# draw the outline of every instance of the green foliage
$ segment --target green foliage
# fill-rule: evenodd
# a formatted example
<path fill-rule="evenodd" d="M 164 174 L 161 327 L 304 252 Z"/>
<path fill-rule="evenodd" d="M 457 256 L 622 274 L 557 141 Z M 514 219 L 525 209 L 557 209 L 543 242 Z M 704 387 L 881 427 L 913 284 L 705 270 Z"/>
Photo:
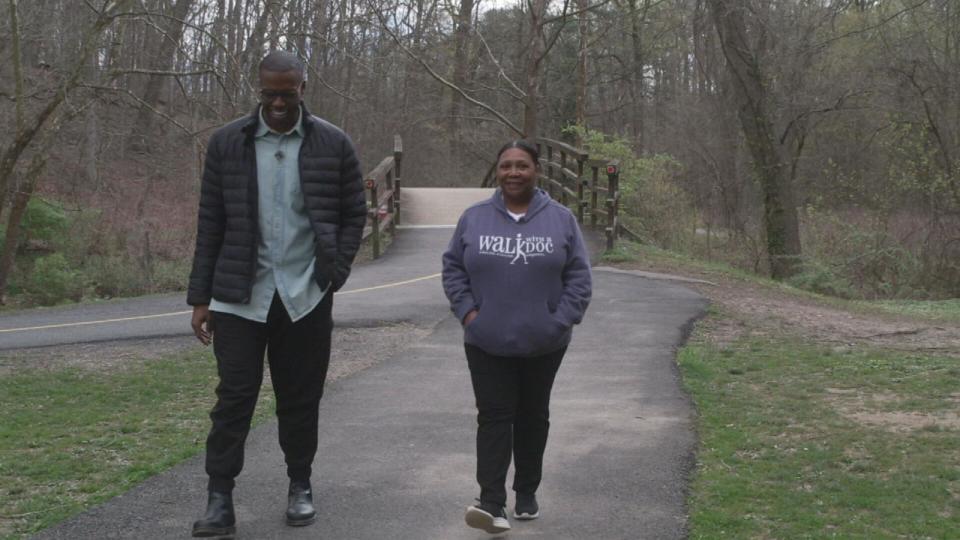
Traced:
<path fill-rule="evenodd" d="M 26 290 L 37 303 L 44 305 L 51 305 L 67 299 L 77 301 L 82 295 L 84 287 L 82 275 L 72 268 L 64 256 L 58 252 L 38 258 L 35 262 L 26 285 Z"/>
<path fill-rule="evenodd" d="M 624 246 L 622 242 L 612 249 L 604 251 L 601 255 L 601 261 L 608 263 L 613 263 L 632 262 L 638 260 L 637 255 Z"/>
<path fill-rule="evenodd" d="M 109 237 L 103 226 L 103 210 L 82 208 L 71 213 L 69 217 L 69 235 L 64 235 L 56 240 L 53 245 L 55 250 L 62 253 L 72 262 L 77 265 L 82 265 L 90 255 L 119 250 L 123 248 L 122 242 L 117 238 Z"/>
<path fill-rule="evenodd" d="M 21 224 L 21 234 L 19 248 L 31 240 L 38 241 L 46 244 L 50 244 L 64 237 L 69 229 L 69 221 L 65 211 L 61 205 L 55 201 L 45 199 L 38 196 L 33 196 L 28 203 Z M 6 220 L 0 227 L 0 247 L 2 247 L 6 233 Z"/>
<path fill-rule="evenodd" d="M 173 291 L 183 289 L 187 284 L 192 266 L 192 261 L 189 259 L 168 260 L 156 261 L 153 265 L 152 273 L 150 277 L 150 287 L 151 291 Z"/>
<path fill-rule="evenodd" d="M 50 242 L 65 235 L 68 230 L 69 221 L 63 207 L 57 202 L 34 196 L 29 201 L 23 218 L 22 227 L 26 238 Z"/>
<path fill-rule="evenodd" d="M 789 278 L 786 282 L 792 286 L 820 294 L 848 299 L 853 298 L 856 294 L 852 286 L 846 278 L 819 261 L 808 261 L 803 263 L 801 272 Z"/>
<path fill-rule="evenodd" d="M 676 249 L 682 249 L 688 246 L 690 233 L 698 217 L 690 196 L 678 184 L 676 180 L 682 169 L 681 164 L 669 155 L 659 154 L 648 157 L 636 157 L 627 140 L 578 126 L 570 126 L 565 131 L 581 138 L 583 146 L 593 159 L 614 159 L 620 162 L 621 219 L 630 227 L 662 247 Z"/>
<path fill-rule="evenodd" d="M 921 295 L 923 266 L 918 256 L 910 247 L 892 234 L 890 224 L 873 214 L 864 213 L 859 215 L 821 210 L 809 205 L 805 212 L 803 231 L 807 261 L 803 273 L 790 281 L 796 286 L 821 293 L 850 298 L 894 298 Z"/>
<path fill-rule="evenodd" d="M 148 261 L 130 254 L 131 244 L 125 236 L 104 227 L 102 210 L 96 209 L 84 209 L 69 212 L 55 202 L 36 199 L 31 201 L 24 222 L 26 229 L 25 239 L 42 243 L 42 249 L 53 252 L 39 257 L 34 251 L 24 251 L 19 254 L 7 292 L 14 297 L 14 303 L 49 305 L 71 300 L 76 301 L 85 296 L 104 297 L 128 296 L 183 289 L 189 274 L 190 260 L 185 257 L 165 257 L 155 254 Z M 156 236 L 162 239 L 163 231 L 157 231 Z"/>
<path fill-rule="evenodd" d="M 131 296 L 148 292 L 147 284 L 142 270 L 131 257 L 125 254 L 111 254 L 109 255 L 97 255 L 89 257 L 84 266 L 84 272 L 90 279 L 91 286 L 95 295 L 104 297 Z"/>

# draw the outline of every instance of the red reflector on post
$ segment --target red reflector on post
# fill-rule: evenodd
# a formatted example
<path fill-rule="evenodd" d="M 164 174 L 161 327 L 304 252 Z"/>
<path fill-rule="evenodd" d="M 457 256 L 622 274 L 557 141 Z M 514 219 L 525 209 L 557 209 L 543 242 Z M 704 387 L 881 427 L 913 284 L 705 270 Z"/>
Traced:
<path fill-rule="evenodd" d="M 617 167 L 613 165 L 608 165 L 607 168 L 607 174 L 616 174 L 618 171 Z"/>
<path fill-rule="evenodd" d="M 372 179 L 368 179 L 365 181 L 365 185 L 367 189 L 372 189 L 374 186 L 374 182 Z"/>

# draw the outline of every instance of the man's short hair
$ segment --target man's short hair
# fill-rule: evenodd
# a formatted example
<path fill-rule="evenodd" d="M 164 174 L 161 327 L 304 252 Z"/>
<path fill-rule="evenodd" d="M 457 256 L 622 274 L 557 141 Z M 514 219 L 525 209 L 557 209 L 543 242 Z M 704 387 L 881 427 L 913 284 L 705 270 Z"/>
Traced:
<path fill-rule="evenodd" d="M 278 73 L 293 71 L 299 73 L 301 80 L 305 80 L 305 64 L 296 54 L 289 51 L 279 50 L 273 50 L 262 59 L 259 65 L 259 71 L 268 71 Z"/>

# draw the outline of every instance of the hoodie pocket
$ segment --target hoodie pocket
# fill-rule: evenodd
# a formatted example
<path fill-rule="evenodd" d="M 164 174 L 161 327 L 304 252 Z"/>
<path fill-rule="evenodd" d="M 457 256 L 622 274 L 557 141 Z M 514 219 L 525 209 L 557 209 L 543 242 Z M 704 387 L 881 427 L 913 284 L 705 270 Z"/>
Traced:
<path fill-rule="evenodd" d="M 566 333 L 569 329 L 569 327 L 560 321 L 556 316 L 557 306 L 556 302 L 547 301 L 547 315 L 549 320 L 556 332 L 558 337 Z"/>
<path fill-rule="evenodd" d="M 569 329 L 557 319 L 554 314 L 557 306 L 553 306 L 548 302 L 544 302 L 541 306 L 529 320 L 523 322 L 521 328 L 521 335 L 525 337 L 526 345 L 524 353 L 534 353 L 551 349 L 563 339 Z"/>
<path fill-rule="evenodd" d="M 466 342 L 474 344 L 489 344 L 484 338 L 486 333 L 481 331 L 481 324 L 485 321 L 484 310 L 477 308 L 477 314 L 472 321 L 464 326 L 465 340 Z"/>
<path fill-rule="evenodd" d="M 513 305 L 502 309 L 480 308 L 477 317 L 464 327 L 465 342 L 475 345 L 493 354 L 504 356 L 527 356 L 553 350 L 563 345 L 569 329 L 556 318 L 546 301 L 541 301 L 526 305 Z"/>

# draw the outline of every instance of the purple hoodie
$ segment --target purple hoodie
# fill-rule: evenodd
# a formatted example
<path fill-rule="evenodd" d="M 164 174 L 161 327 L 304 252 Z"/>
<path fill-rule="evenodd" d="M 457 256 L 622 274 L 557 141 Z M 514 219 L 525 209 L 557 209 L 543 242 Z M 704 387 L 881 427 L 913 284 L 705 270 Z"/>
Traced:
<path fill-rule="evenodd" d="M 443 286 L 452 310 L 461 322 L 471 310 L 478 309 L 478 315 L 464 330 L 464 340 L 494 356 L 531 357 L 555 351 L 569 344 L 573 325 L 580 322 L 590 301 L 592 283 L 590 265 L 579 227 L 573 214 L 538 188 L 525 216 L 517 221 L 508 214 L 498 188 L 491 198 L 465 209 L 443 258 Z"/>

